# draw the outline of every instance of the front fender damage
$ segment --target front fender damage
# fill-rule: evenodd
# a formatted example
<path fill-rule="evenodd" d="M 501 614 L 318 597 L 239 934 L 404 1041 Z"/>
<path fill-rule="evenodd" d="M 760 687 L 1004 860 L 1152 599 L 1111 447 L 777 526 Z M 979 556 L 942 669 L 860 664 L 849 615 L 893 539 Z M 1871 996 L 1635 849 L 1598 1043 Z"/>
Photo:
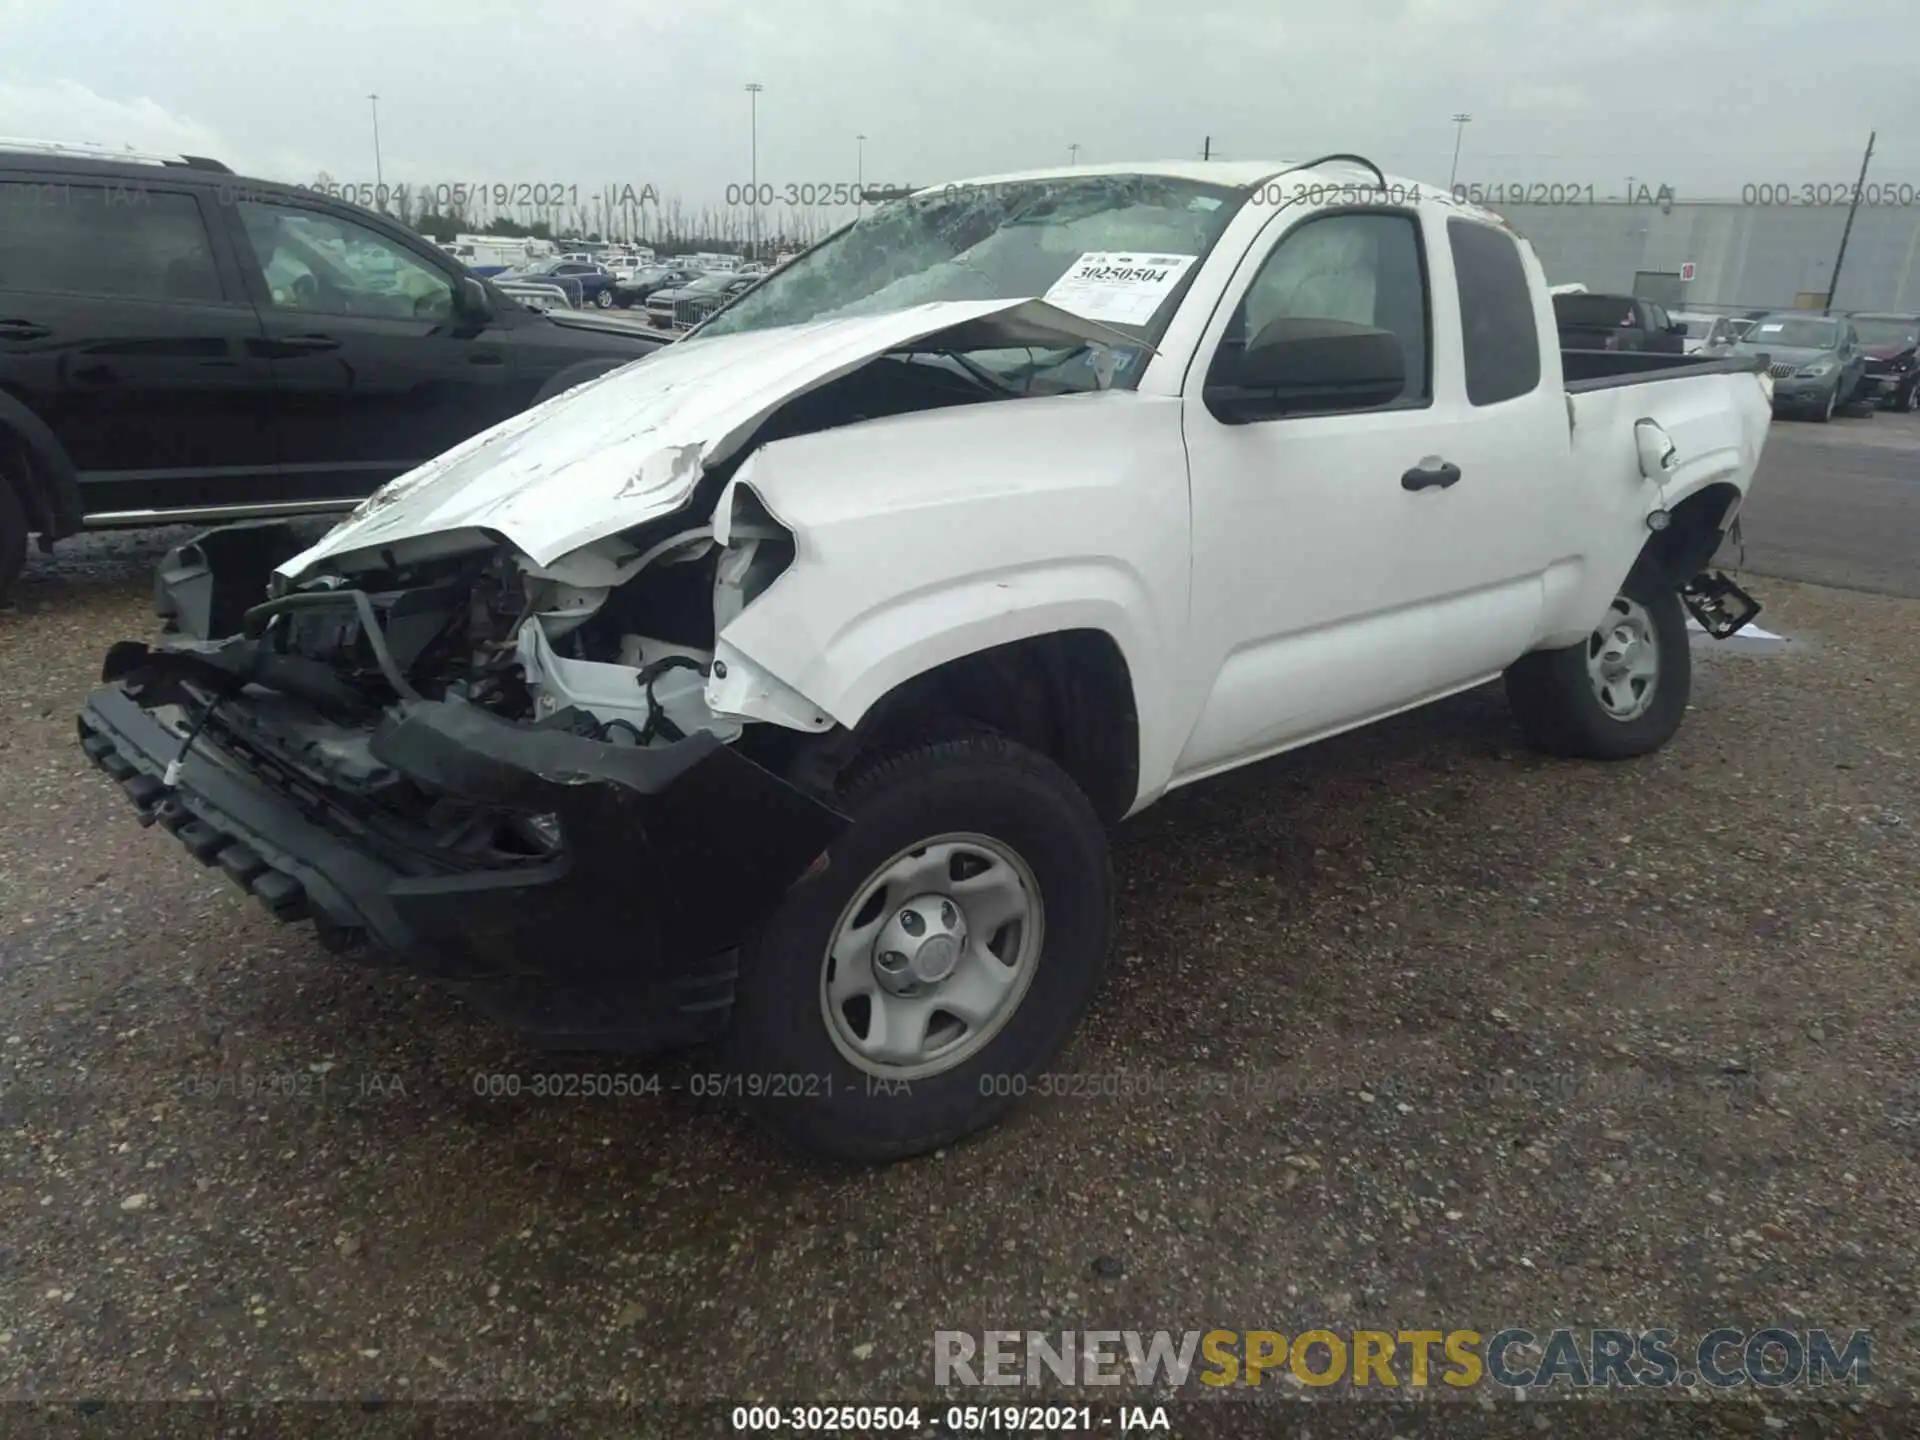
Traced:
<path fill-rule="evenodd" d="M 394 904 L 411 929 L 428 944 L 488 956 L 507 966 L 531 952 L 604 958 L 656 948 L 666 956 L 704 956 L 737 947 L 845 826 L 845 819 L 704 731 L 671 745 L 645 749 L 599 742 L 556 728 L 519 726 L 470 705 L 450 700 L 405 706 L 374 733 L 373 756 L 432 790 L 478 803 L 557 819 L 566 853 L 537 884 L 505 888 L 438 879 L 395 885 Z"/>

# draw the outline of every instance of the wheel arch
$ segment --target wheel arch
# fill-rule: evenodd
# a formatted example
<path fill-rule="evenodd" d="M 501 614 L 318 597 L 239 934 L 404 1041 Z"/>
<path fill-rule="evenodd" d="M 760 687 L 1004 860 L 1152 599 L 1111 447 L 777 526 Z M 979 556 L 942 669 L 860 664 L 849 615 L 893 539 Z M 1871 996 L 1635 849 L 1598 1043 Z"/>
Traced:
<path fill-rule="evenodd" d="M 863 759 L 977 727 L 1003 735 L 1052 760 L 1076 783 L 1105 823 L 1115 823 L 1132 810 L 1140 788 L 1140 722 L 1134 674 L 1118 640 L 1107 629 L 1084 625 L 1045 630 L 940 658 L 922 651 L 924 663 L 868 702 L 850 722 L 810 736 L 794 732 L 787 769 L 805 787 L 828 792 Z"/>
<path fill-rule="evenodd" d="M 1709 565 L 1739 509 L 1744 494 L 1737 485 L 1725 480 L 1712 482 L 1682 499 L 1672 508 L 1667 528 L 1650 533 L 1635 564 L 1639 567 L 1678 589 Z"/>
<path fill-rule="evenodd" d="M 51 429 L 16 396 L 0 389 L 0 483 L 10 484 L 22 500 L 30 528 L 54 539 L 78 531 L 84 514 L 77 474 L 70 458 Z"/>

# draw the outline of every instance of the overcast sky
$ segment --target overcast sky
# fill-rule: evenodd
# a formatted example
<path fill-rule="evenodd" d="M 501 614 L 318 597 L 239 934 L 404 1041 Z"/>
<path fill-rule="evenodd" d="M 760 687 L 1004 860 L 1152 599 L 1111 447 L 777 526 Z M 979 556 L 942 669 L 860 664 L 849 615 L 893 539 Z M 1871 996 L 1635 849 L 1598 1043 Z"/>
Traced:
<path fill-rule="evenodd" d="M 1880 131 L 1872 180 L 1920 183 L 1920 12 L 1906 0 L 1852 0 L 1844 6 L 1784 0 L 1364 0 L 1306 5 L 1294 0 L 739 0 L 319 0 L 0 0 L 0 135 L 91 141 L 210 154 L 264 179 L 372 181 L 375 167 L 368 93 L 377 91 L 383 170 L 388 182 L 534 181 L 645 186 L 702 205 L 750 175 L 749 81 L 758 81 L 758 178 L 778 184 L 852 180 L 862 132 L 867 181 L 924 183 L 1065 162 L 1074 143 L 1083 162 L 1199 156 L 1205 136 L 1226 158 L 1296 158 L 1357 149 L 1394 173 L 1444 185 L 1453 157 L 1452 112 L 1468 110 L 1459 180 L 1594 184 L 1603 195 L 1634 180 L 1669 183 L 1681 197 L 1734 196 L 1749 182 L 1851 182 L 1869 129 Z"/>

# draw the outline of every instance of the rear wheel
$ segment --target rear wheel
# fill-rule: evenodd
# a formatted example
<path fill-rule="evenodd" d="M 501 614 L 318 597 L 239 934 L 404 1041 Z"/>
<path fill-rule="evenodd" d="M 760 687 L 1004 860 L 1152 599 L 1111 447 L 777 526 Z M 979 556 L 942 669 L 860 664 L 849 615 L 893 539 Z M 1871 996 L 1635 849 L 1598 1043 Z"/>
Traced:
<path fill-rule="evenodd" d="M 4 600 L 11 591 L 24 566 L 28 541 L 28 525 L 25 510 L 19 495 L 4 473 L 0 470 L 0 600 Z"/>
<path fill-rule="evenodd" d="M 1645 754 L 1662 747 L 1682 723 L 1690 691 L 1691 655 L 1683 608 L 1676 591 L 1637 569 L 1623 585 L 1600 625 L 1582 642 L 1562 649 L 1529 653 L 1507 670 L 1505 680 L 1512 711 L 1531 745 L 1547 753 L 1574 758 L 1621 759 Z"/>
<path fill-rule="evenodd" d="M 614 304 L 614 295 L 610 289 L 602 289 L 597 294 L 594 302 L 597 308 L 605 309 L 612 308 Z"/>
<path fill-rule="evenodd" d="M 843 1160 L 882 1161 L 929 1151 L 994 1123 L 1057 1054 L 1089 1005 L 1104 969 L 1114 902 L 1105 830 L 1085 796 L 1051 760 L 997 735 L 978 733 L 900 751 L 865 769 L 838 800 L 853 823 L 831 849 L 825 872 L 797 886 L 745 955 L 730 1038 L 742 1092 L 774 1132 L 804 1149 Z"/>

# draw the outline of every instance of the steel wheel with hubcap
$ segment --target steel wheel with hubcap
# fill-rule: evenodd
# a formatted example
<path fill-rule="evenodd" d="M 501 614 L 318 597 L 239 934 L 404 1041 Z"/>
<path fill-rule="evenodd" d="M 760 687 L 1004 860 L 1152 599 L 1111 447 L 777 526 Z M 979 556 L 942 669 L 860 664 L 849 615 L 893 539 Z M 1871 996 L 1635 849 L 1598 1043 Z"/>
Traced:
<path fill-rule="evenodd" d="M 1594 631 L 1588 642 L 1588 675 L 1600 706 L 1616 721 L 1629 722 L 1644 714 L 1653 702 L 1659 676 L 1659 646 L 1647 608 L 1623 594 L 1615 598 L 1606 621 Z"/>
<path fill-rule="evenodd" d="M 1662 746 L 1678 729 L 1690 694 L 1691 656 L 1684 611 L 1674 588 L 1638 566 L 1623 584 L 1601 622 L 1585 641 L 1562 649 L 1534 651 L 1507 668 L 1505 680 L 1511 708 L 1530 744 L 1546 753 L 1577 758 L 1618 759 L 1645 754 Z"/>
<path fill-rule="evenodd" d="M 850 822 L 818 871 L 798 882 L 743 955 L 727 1043 L 729 1066 L 742 1077 L 735 1089 L 782 1138 L 816 1153 L 869 1162 L 929 1151 L 990 1125 L 1028 1090 L 1028 1080 L 1052 1062 L 1088 1006 L 1104 971 L 1114 903 L 1105 829 L 1083 791 L 1049 758 L 997 734 L 973 730 L 858 761 L 835 800 Z"/>
<path fill-rule="evenodd" d="M 959 1065 L 990 1042 L 1018 1007 L 1033 977 L 1044 936 L 1044 909 L 1036 882 L 1024 860 L 1000 842 L 982 835 L 948 834 L 892 858 L 863 884 L 845 908 L 822 963 L 821 1002 L 830 1034 L 841 1054 L 856 1068 L 888 1081 L 922 1079 Z"/>

